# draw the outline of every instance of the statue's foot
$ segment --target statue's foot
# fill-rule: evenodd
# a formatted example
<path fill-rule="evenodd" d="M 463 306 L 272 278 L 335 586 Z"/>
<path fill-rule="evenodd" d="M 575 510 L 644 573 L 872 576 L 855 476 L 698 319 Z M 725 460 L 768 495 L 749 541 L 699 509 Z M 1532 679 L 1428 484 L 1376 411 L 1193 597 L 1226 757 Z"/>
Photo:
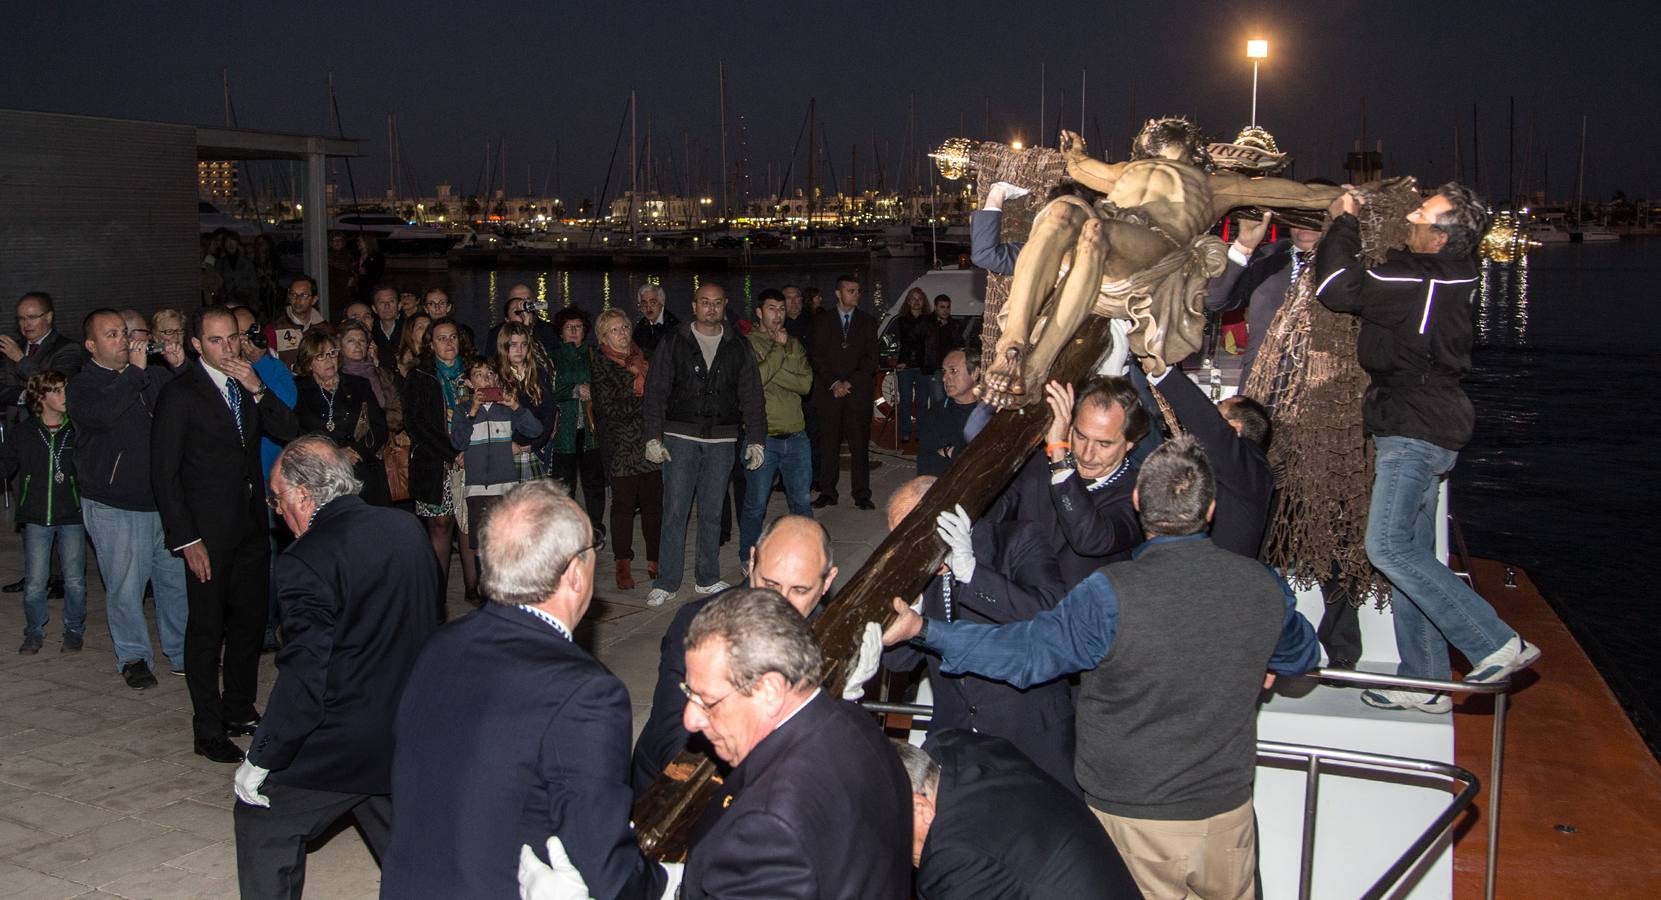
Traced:
<path fill-rule="evenodd" d="M 983 372 L 981 385 L 977 389 L 981 400 L 999 410 L 1013 408 L 1024 405 L 1026 401 L 1025 370 L 1026 346 L 1018 342 L 1008 346 L 999 353 L 996 360 Z"/>

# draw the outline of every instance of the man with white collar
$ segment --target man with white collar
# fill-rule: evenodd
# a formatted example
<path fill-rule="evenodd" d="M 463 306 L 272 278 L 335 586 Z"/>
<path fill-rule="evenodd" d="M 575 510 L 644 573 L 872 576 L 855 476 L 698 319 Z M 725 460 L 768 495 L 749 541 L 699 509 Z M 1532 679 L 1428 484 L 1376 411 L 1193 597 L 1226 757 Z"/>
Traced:
<path fill-rule="evenodd" d="M 234 312 L 221 305 L 203 308 L 194 319 L 192 344 L 201 358 L 163 387 L 156 401 L 150 443 L 150 476 L 168 547 L 185 559 L 189 615 L 184 638 L 185 674 L 192 701 L 195 752 L 215 762 L 240 763 L 244 753 L 227 737 L 253 734 L 260 720 L 255 704 L 258 661 L 267 622 L 270 563 L 268 520 L 259 445 L 262 432 L 283 441 L 294 437 L 298 427 L 293 412 L 267 388 L 242 354 L 243 341 Z"/>
<path fill-rule="evenodd" d="M 1044 391 L 1053 416 L 1041 454 L 1035 454 L 985 517 L 989 521 L 1027 520 L 1050 528 L 1063 582 L 1070 587 L 1111 560 L 1122 559 L 1144 539 L 1131 499 L 1136 475 L 1129 454 L 1149 431 L 1150 420 L 1131 382 L 1121 377 L 1093 376 L 1076 393 L 1072 386 L 1051 382 Z"/>
<path fill-rule="evenodd" d="M 634 327 L 632 339 L 649 357 L 661 341 L 672 335 L 680 323 L 678 317 L 666 310 L 666 292 L 659 283 L 645 283 L 637 290 L 637 302 L 641 315 Z"/>
<path fill-rule="evenodd" d="M 0 404 L 21 406 L 24 385 L 32 374 L 51 369 L 72 377 L 81 368 L 81 348 L 54 329 L 55 312 L 51 296 L 42 290 L 24 294 L 14 306 L 19 338 L 0 334 Z"/>
<path fill-rule="evenodd" d="M 633 798 L 628 776 L 631 705 L 623 683 L 574 641 L 573 633 L 593 600 L 595 562 L 601 546 L 586 515 L 556 480 L 534 480 L 510 490 L 483 523 L 479 533 L 484 606 L 438 631 L 423 650 L 404 689 L 397 716 L 392 767 L 393 816 L 392 843 L 383 863 L 382 897 L 514 897 L 521 845 L 564 847 L 556 859 L 600 898 L 662 896 L 665 870 L 643 860 L 628 821 Z"/>

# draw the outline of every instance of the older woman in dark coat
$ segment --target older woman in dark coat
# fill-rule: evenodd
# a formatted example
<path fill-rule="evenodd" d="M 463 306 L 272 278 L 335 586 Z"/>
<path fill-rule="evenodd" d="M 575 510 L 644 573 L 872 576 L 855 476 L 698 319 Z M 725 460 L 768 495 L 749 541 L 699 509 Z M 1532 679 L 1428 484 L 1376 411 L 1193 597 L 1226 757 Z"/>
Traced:
<path fill-rule="evenodd" d="M 598 316 L 597 333 L 601 352 L 595 356 L 591 383 L 601 449 L 611 488 L 612 543 L 617 571 L 617 585 L 621 590 L 635 587 L 631 570 L 634 515 L 638 508 L 646 548 L 648 579 L 657 577 L 662 501 L 662 479 L 659 465 L 646 460 L 644 453 L 642 398 L 649 365 L 641 349 L 633 342 L 628 317 L 615 307 Z"/>
<path fill-rule="evenodd" d="M 335 338 L 320 329 L 314 329 L 302 338 L 297 350 L 295 411 L 301 433 L 324 434 L 353 457 L 354 476 L 363 483 L 361 497 L 370 504 L 388 506 L 391 502 L 380 452 L 388 438 L 388 428 L 383 409 L 366 379 L 342 372 L 339 346 Z"/>

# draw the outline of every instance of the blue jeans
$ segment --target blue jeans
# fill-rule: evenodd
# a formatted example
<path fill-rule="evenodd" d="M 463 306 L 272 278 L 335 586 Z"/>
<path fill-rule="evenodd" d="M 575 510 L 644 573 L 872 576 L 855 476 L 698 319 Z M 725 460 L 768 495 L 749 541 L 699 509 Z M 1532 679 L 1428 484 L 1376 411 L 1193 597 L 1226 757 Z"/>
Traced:
<path fill-rule="evenodd" d="M 798 432 L 784 438 L 767 437 L 763 464 L 755 470 L 746 472 L 745 504 L 740 516 L 740 565 L 748 568 L 751 551 L 763 528 L 775 471 L 782 475 L 789 512 L 795 515 L 813 516 L 809 494 L 812 477 L 811 445 L 805 432 Z"/>
<path fill-rule="evenodd" d="M 1450 679 L 1449 644 L 1458 649 L 1473 664 L 1492 653 L 1516 635 L 1498 616 L 1492 607 L 1435 556 L 1435 521 L 1440 480 L 1454 467 L 1458 453 L 1421 440 L 1401 437 L 1378 437 L 1374 479 L 1365 544 L 1370 561 L 1393 585 L 1392 611 L 1397 648 L 1401 659 L 1398 675 L 1441 680 Z"/>
<path fill-rule="evenodd" d="M 154 669 L 154 657 L 143 607 L 145 583 L 153 584 L 158 629 L 163 651 L 175 667 L 184 666 L 184 634 L 188 616 L 184 561 L 166 548 L 159 514 L 153 511 L 134 511 L 117 508 L 82 498 L 83 525 L 93 541 L 106 592 L 107 617 L 118 668 L 137 660 Z"/>
<path fill-rule="evenodd" d="M 929 405 L 929 376 L 917 369 L 908 367 L 896 371 L 898 399 L 898 437 L 901 442 L 909 441 L 912 437 L 917 435 L 917 420 L 920 413 Z"/>
<path fill-rule="evenodd" d="M 57 541 L 64 586 L 64 635 L 80 635 L 84 633 L 86 610 L 85 564 L 85 529 L 79 524 L 48 526 L 25 524 L 23 530 L 25 561 L 24 607 L 25 611 L 25 637 L 43 637 L 48 620 L 47 589 L 53 544 Z"/>
<path fill-rule="evenodd" d="M 683 578 L 687 528 L 694 500 L 697 507 L 697 532 L 695 556 L 694 585 L 706 586 L 720 581 L 719 546 L 723 499 L 732 474 L 737 442 L 705 443 L 666 434 L 663 441 L 671 459 L 662 465 L 664 499 L 660 538 L 659 573 L 653 587 L 674 593 L 679 590 Z"/>

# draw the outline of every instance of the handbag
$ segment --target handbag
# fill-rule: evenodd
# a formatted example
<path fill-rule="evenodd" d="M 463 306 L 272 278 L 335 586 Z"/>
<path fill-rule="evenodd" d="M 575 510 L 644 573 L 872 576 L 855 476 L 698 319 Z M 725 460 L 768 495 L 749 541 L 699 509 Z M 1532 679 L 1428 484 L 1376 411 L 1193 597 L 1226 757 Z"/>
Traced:
<path fill-rule="evenodd" d="M 395 440 L 389 440 L 381 453 L 391 502 L 396 503 L 410 501 L 409 482 L 410 450 L 409 445 L 401 445 Z"/>

